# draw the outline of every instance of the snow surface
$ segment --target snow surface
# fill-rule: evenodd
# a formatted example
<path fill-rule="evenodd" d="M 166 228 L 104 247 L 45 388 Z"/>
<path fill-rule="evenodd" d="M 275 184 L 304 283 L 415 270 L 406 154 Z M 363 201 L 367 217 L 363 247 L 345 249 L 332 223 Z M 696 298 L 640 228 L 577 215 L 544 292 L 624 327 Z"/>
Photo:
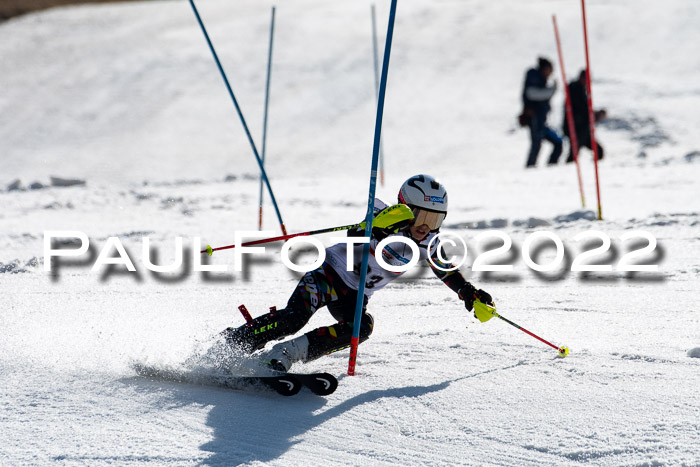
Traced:
<path fill-rule="evenodd" d="M 557 59 L 550 17 L 556 12 L 569 76 L 584 66 L 579 2 L 556 0 L 484 0 L 427 2 L 401 0 L 398 8 L 385 111 L 386 186 L 377 188 L 379 197 L 390 202 L 404 178 L 423 171 L 438 177 L 450 191 L 450 212 L 443 230 L 463 236 L 471 249 L 467 267 L 482 248 L 475 235 L 499 228 L 513 239 L 512 272 L 465 272 L 474 283 L 492 293 L 502 315 L 572 352 L 566 359 L 555 358 L 557 352 L 496 318 L 482 325 L 423 267 L 374 296 L 369 307 L 377 325 L 371 339 L 359 348 L 358 376 L 346 377 L 347 353 L 342 351 L 298 368 L 340 374 L 340 389 L 327 399 L 303 392 L 293 398 L 151 381 L 134 376 L 130 362 L 186 368 L 213 344 L 218 330 L 244 322 L 235 307 L 244 302 L 254 315 L 284 304 L 299 278 L 280 263 L 277 245 L 242 272 L 232 272 L 233 255 L 225 251 L 211 260 L 230 268 L 228 275 L 191 272 L 164 277 L 151 274 L 141 262 L 142 237 L 148 236 L 162 264 L 174 259 L 174 237 L 182 236 L 189 249 L 194 235 L 215 246 L 232 243 L 235 230 L 256 230 L 259 169 L 188 3 L 163 1 L 58 8 L 0 23 L 0 381 L 0 465 L 194 465 L 630 465 L 700 465 L 700 339 L 699 300 L 700 58 L 700 4 L 685 0 L 591 0 L 588 9 L 594 100 L 610 117 L 596 130 L 607 154 L 599 169 L 604 221 L 595 221 L 596 201 L 591 153 L 582 151 L 582 169 L 587 207 L 582 209 L 573 165 L 523 170 L 529 137 L 515 125 L 523 74 L 541 54 Z M 278 5 L 266 166 L 289 232 L 353 223 L 364 218 L 375 116 L 369 1 L 294 0 Z M 198 4 L 258 146 L 261 132 L 270 2 L 201 0 Z M 614 265 L 631 246 L 620 241 L 622 233 L 644 229 L 659 241 L 643 261 L 659 265 L 659 272 L 535 273 L 519 257 L 524 240 L 535 230 L 551 230 L 565 242 L 568 264 L 583 248 L 573 237 L 593 228 L 611 237 L 614 249 L 598 261 Z M 90 254 L 50 275 L 43 270 L 43 231 L 82 230 L 92 240 Z M 110 236 L 120 237 L 139 273 L 89 268 Z M 388 1 L 376 5 L 381 45 L 388 14 Z M 266 194 L 265 229 L 280 231 Z M 557 92 L 551 122 L 559 127 L 563 95 Z M 320 311 L 305 329 L 331 322 L 327 312 Z M 51 176 L 86 184 L 51 187 Z M 538 262 L 547 262 L 553 251 L 541 248 Z"/>

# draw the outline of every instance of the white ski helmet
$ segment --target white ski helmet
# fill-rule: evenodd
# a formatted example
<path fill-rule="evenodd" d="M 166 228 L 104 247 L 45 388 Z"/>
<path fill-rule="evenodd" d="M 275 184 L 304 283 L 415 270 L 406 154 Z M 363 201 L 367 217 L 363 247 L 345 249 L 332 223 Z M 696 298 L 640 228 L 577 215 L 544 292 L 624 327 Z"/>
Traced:
<path fill-rule="evenodd" d="M 438 230 L 447 213 L 448 203 L 448 199 L 446 191 L 443 185 L 436 181 L 432 176 L 422 174 L 411 177 L 402 184 L 398 196 L 398 201 L 409 206 L 414 211 L 415 221 L 417 225 L 427 224 L 431 230 Z"/>

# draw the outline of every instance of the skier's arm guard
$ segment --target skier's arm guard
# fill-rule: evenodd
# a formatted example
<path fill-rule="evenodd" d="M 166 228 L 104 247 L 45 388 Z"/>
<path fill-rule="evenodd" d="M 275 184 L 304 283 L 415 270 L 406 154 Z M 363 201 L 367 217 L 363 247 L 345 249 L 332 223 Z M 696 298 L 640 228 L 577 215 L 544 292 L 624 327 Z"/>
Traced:
<path fill-rule="evenodd" d="M 490 294 L 481 289 L 477 289 L 463 277 L 460 271 L 456 269 L 452 271 L 442 271 L 434 266 L 438 266 L 444 269 L 449 269 L 453 266 L 448 263 L 439 261 L 437 251 L 431 256 L 432 262 L 429 262 L 431 268 L 437 277 L 441 279 L 450 289 L 456 292 L 461 300 L 464 301 L 465 307 L 470 311 L 474 309 L 474 303 L 476 299 L 485 304 L 493 305 L 493 300 Z M 476 316 L 483 322 L 484 320 Z"/>
<path fill-rule="evenodd" d="M 450 271 L 444 271 L 444 269 L 450 269 L 454 266 L 448 262 L 444 262 L 440 260 L 436 250 L 431 256 L 431 261 L 428 261 L 431 269 L 436 276 L 452 290 L 457 293 L 468 283 L 464 278 L 460 271 L 457 269 Z M 444 259 L 444 252 L 442 256 Z M 438 248 L 442 248 L 440 245 Z"/>

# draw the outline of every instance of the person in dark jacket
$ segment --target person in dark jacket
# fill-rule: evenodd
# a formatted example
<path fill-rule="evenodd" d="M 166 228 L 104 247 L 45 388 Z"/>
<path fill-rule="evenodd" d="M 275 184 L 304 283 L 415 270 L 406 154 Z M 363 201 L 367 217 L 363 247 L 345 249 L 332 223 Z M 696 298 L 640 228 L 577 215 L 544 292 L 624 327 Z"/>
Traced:
<path fill-rule="evenodd" d="M 548 80 L 553 71 L 552 63 L 545 58 L 539 57 L 538 66 L 527 71 L 523 88 L 522 98 L 524 109 L 520 119 L 522 126 L 529 126 L 531 139 L 531 145 L 527 161 L 526 167 L 535 167 L 542 140 L 546 140 L 553 144 L 553 149 L 549 159 L 549 164 L 556 164 L 562 152 L 562 140 L 555 131 L 546 125 L 547 116 L 550 110 L 550 100 L 556 90 L 556 80 L 551 86 L 547 86 Z"/>
<path fill-rule="evenodd" d="M 588 110 L 587 85 L 586 71 L 585 69 L 580 72 L 578 79 L 571 82 L 568 86 L 571 103 L 574 126 L 578 148 L 585 147 L 592 149 L 590 133 L 590 127 Z M 594 112 L 595 122 L 602 120 L 607 115 L 606 111 L 603 109 Z M 565 117 L 563 126 L 564 134 L 570 138 L 568 118 L 565 111 Z M 602 160 L 604 156 L 604 150 L 598 141 L 596 141 L 598 159 Z M 570 144 L 569 154 L 566 163 L 574 162 L 573 149 L 573 145 Z"/>

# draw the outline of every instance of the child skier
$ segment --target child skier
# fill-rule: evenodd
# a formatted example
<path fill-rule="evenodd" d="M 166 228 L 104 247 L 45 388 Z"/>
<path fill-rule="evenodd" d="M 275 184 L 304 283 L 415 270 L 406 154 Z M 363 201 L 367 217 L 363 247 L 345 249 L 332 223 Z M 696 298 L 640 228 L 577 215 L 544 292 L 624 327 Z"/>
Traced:
<path fill-rule="evenodd" d="M 319 308 L 326 306 L 337 323 L 313 330 L 293 339 L 276 344 L 262 359 L 275 370 L 288 371 L 294 362 L 307 362 L 350 346 L 359 284 L 359 273 L 363 244 L 354 244 L 354 270 L 347 271 L 347 244 L 340 243 L 327 248 L 325 262 L 318 269 L 307 272 L 302 278 L 284 309 L 267 313 L 240 327 L 226 329 L 223 333 L 228 343 L 249 353 L 263 348 L 267 342 L 289 336 L 301 330 Z M 405 181 L 400 188 L 398 202 L 411 208 L 413 219 L 373 228 L 370 244 L 372 252 L 383 238 L 397 236 L 408 238 L 417 244 L 421 260 L 432 259 L 433 263 L 447 270 L 452 267 L 438 259 L 439 239 L 428 248 L 429 243 L 437 233 L 447 213 L 448 200 L 445 188 L 429 175 L 416 175 Z M 374 319 L 365 309 L 372 294 L 402 274 L 389 271 L 380 266 L 372 253 L 369 260 L 363 308 L 360 325 L 360 342 L 367 340 L 372 332 Z M 475 300 L 488 304 L 493 302 L 489 294 L 467 282 L 458 270 L 446 272 L 429 263 L 434 273 L 463 300 L 466 308 L 471 311 Z M 387 244 L 383 251 L 383 258 L 389 265 L 402 266 L 408 263 L 412 256 L 412 249 L 407 245 L 398 241 Z M 374 207 L 375 217 L 398 206 L 388 207 L 377 199 Z M 350 236 L 364 236 L 363 228 L 348 232 Z"/>

